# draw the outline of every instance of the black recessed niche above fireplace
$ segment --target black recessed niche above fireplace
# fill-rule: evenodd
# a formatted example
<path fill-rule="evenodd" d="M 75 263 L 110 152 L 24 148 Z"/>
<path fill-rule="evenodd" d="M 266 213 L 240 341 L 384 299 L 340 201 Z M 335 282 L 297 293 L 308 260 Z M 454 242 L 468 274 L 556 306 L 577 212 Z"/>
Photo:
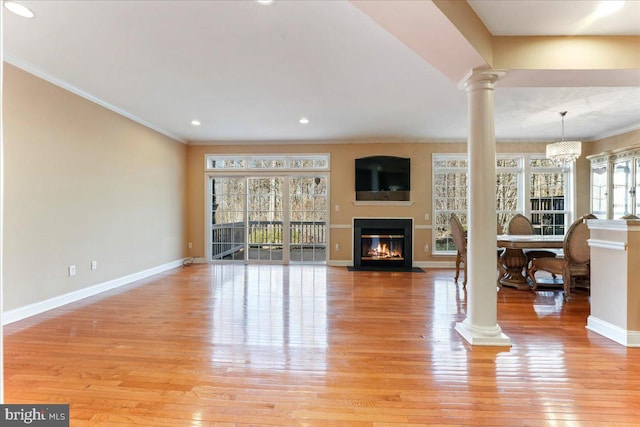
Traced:
<path fill-rule="evenodd" d="M 410 201 L 410 158 L 406 158 L 390 156 L 373 156 L 355 159 L 355 179 L 356 201 Z"/>
<path fill-rule="evenodd" d="M 410 271 L 412 267 L 412 219 L 394 218 L 354 218 L 354 251 L 353 255 L 354 269 L 359 270 L 385 270 Z"/>

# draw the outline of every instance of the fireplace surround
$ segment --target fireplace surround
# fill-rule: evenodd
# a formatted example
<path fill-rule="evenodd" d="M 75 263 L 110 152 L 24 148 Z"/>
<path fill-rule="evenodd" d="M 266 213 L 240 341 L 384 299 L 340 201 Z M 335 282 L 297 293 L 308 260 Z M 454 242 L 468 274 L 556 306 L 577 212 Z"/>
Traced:
<path fill-rule="evenodd" d="M 412 271 L 413 246 L 412 237 L 413 222 L 411 218 L 354 218 L 353 228 L 354 232 L 353 259 L 355 270 L 383 270 Z"/>

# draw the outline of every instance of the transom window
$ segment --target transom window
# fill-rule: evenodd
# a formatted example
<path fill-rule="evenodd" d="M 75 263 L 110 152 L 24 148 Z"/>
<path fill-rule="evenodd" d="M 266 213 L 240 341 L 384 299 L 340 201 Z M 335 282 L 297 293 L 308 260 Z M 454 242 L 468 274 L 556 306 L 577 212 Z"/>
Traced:
<path fill-rule="evenodd" d="M 572 219 L 573 190 L 570 185 L 572 169 L 559 166 L 539 155 L 501 154 L 496 158 L 496 212 L 499 228 L 504 229 L 512 217 L 517 213 L 522 213 L 532 221 L 536 234 L 546 234 L 563 235 L 567 226 Z M 465 228 L 467 223 L 468 201 L 468 163 L 466 154 L 433 154 L 433 212 L 434 223 L 433 242 L 434 254 L 453 254 L 456 250 L 449 231 L 449 219 L 451 214 L 456 213 Z"/>
<path fill-rule="evenodd" d="M 329 154 L 315 154 L 313 155 L 279 155 L 253 156 L 229 155 L 231 156 L 219 155 L 206 155 L 206 161 L 205 170 L 211 171 L 216 170 L 317 170 L 329 170 Z"/>

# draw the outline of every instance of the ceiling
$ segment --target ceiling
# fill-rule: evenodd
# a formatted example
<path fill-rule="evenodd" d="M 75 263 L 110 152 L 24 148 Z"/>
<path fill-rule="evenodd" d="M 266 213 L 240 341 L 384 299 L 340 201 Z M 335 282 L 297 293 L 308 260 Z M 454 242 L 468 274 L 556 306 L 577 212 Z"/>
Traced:
<path fill-rule="evenodd" d="M 467 94 L 415 52 L 349 1 L 276 1 L 267 7 L 252 1 L 93 1 L 21 1 L 37 14 L 34 19 L 20 18 L 5 10 L 3 18 L 4 60 L 101 104 L 161 132 L 187 143 L 220 142 L 310 141 L 342 139 L 464 141 L 467 135 Z M 640 127 L 640 73 L 637 86 L 617 86 L 614 79 L 605 87 L 497 87 L 495 94 L 495 124 L 497 140 L 524 141 L 547 141 L 559 138 L 561 130 L 559 111 L 568 111 L 565 124 L 567 138 L 592 140 Z M 640 2 L 627 2 L 620 13 L 598 20 L 590 19 L 599 1 L 502 1 L 480 0 L 468 2 L 493 35 L 640 35 Z M 298 124 L 300 117 L 308 117 L 310 124 Z M 190 125 L 193 118 L 201 121 L 201 126 Z"/>

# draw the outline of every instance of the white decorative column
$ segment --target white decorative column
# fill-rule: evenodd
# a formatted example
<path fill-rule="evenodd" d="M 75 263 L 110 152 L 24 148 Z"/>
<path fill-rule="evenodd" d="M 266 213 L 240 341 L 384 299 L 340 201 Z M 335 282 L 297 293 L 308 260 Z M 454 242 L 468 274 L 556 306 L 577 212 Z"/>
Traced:
<path fill-rule="evenodd" d="M 4 295 L 3 286 L 3 274 L 4 270 L 3 261 L 4 257 L 3 248 L 3 236 L 4 224 L 3 220 L 4 202 L 4 145 L 3 136 L 4 132 L 0 132 L 0 404 L 4 404 L 4 378 L 3 335 L 3 321 L 2 317 Z M 0 99 L 2 98 L 3 88 L 3 66 L 4 62 L 0 60 Z M 0 51 L 3 51 L 3 32 L 0 30 Z M 0 102 L 0 129 L 3 129 L 2 118 L 2 106 Z M 3 8 L 0 8 L 0 22 L 3 22 Z"/>
<path fill-rule="evenodd" d="M 469 195 L 467 265 L 468 276 L 467 283 L 467 318 L 456 326 L 456 330 L 472 345 L 499 346 L 511 346 L 510 340 L 501 330 L 497 322 L 496 267 L 496 152 L 493 107 L 494 84 L 505 72 L 489 69 L 474 69 L 461 84 L 468 94 L 469 133 L 468 144 L 469 179 Z"/>

